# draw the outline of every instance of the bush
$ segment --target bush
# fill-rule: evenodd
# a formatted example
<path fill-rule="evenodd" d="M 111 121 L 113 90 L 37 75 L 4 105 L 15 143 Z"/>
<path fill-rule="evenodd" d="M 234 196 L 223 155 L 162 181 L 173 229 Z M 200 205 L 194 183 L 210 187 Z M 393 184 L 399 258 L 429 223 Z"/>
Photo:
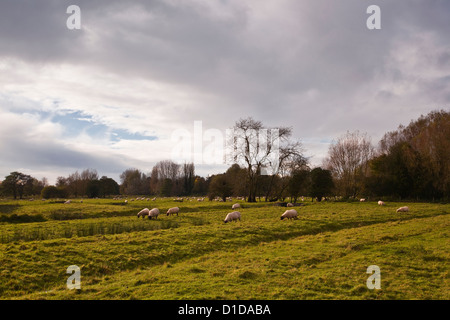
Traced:
<path fill-rule="evenodd" d="M 64 188 L 53 186 L 46 186 L 48 187 L 44 187 L 41 193 L 41 197 L 46 199 L 57 198 L 66 198 L 68 195 L 68 193 L 66 189 Z"/>

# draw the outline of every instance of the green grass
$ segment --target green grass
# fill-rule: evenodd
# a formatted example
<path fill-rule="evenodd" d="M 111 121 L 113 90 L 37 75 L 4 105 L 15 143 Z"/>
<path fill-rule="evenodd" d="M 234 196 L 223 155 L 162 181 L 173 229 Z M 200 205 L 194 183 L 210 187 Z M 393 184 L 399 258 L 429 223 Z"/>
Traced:
<path fill-rule="evenodd" d="M 231 209 L 231 202 L 174 202 L 170 199 L 160 199 L 156 201 L 134 201 L 122 206 L 123 200 L 96 199 L 64 205 L 58 202 L 18 201 L 0 202 L 0 234 L 0 299 L 353 299 L 449 299 L 449 246 L 450 205 L 419 203 L 389 203 L 381 208 L 375 202 L 355 203 L 306 203 L 301 207 L 296 207 L 301 218 L 293 221 L 281 221 L 280 216 L 287 209 L 267 203 L 242 204 L 242 221 L 224 224 L 223 219 Z M 157 220 L 137 219 L 135 214 L 142 208 L 158 207 L 162 213 L 172 206 L 180 206 L 180 216 L 160 215 Z M 381 270 L 381 290 L 369 290 L 365 284 L 369 275 L 365 272 L 369 265 L 378 265 Z M 71 265 L 78 265 L 81 269 L 81 290 L 68 290 L 66 268 Z M 394 209 L 407 204 L 411 212 L 397 214 Z M 33 223 L 19 217 L 42 217 Z M 8 220 L 14 213 L 16 220 Z"/>

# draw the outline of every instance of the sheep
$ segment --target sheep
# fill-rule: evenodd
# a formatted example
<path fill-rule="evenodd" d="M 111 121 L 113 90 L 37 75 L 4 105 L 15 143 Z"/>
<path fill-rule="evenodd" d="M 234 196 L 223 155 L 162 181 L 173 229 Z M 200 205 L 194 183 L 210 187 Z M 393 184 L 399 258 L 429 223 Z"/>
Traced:
<path fill-rule="evenodd" d="M 232 209 L 242 208 L 240 207 L 242 206 L 238 203 L 236 203 L 232 205 Z"/>
<path fill-rule="evenodd" d="M 382 206 L 386 204 L 384 202 L 380 200 L 379 202 L 378 200 L 378 205 L 381 205 Z"/>
<path fill-rule="evenodd" d="M 236 221 L 239 220 L 240 222 L 241 216 L 240 212 L 236 211 L 233 212 L 230 213 L 229 212 L 224 220 L 224 224 L 225 223 L 232 221 Z"/>
<path fill-rule="evenodd" d="M 292 207 L 295 206 L 291 203 L 287 203 L 286 207 Z"/>
<path fill-rule="evenodd" d="M 148 214 L 148 218 L 151 219 L 154 217 L 156 220 L 157 218 L 157 217 L 159 214 L 160 213 L 158 208 L 154 208 L 150 210 Z"/>
<path fill-rule="evenodd" d="M 281 216 L 281 220 L 286 219 L 284 218 L 291 219 L 298 219 L 297 216 L 298 214 L 296 210 L 294 209 L 289 209 L 291 210 L 286 210 Z"/>
<path fill-rule="evenodd" d="M 68 200 L 63 203 L 65 204 L 70 204 L 71 202 L 71 200 Z"/>
<path fill-rule="evenodd" d="M 128 202 L 128 200 L 125 200 L 124 203 L 127 204 Z"/>
<path fill-rule="evenodd" d="M 399 208 L 395 211 L 398 213 L 399 212 L 409 212 L 409 208 L 406 206 L 404 206 Z"/>
<path fill-rule="evenodd" d="M 168 216 L 172 214 L 175 214 L 176 213 L 178 217 L 179 209 L 178 207 L 174 207 L 169 209 L 168 210 L 166 214 Z"/>
<path fill-rule="evenodd" d="M 360 199 L 360 202 L 365 202 L 366 200 L 367 199 L 364 198 Z"/>
<path fill-rule="evenodd" d="M 138 212 L 137 216 L 138 218 L 142 216 L 144 219 L 144 215 L 145 216 L 149 215 L 149 209 L 147 208 L 142 209 L 140 212 Z"/>
<path fill-rule="evenodd" d="M 155 198 L 152 198 L 152 201 L 155 201 L 156 200 L 156 196 Z"/>

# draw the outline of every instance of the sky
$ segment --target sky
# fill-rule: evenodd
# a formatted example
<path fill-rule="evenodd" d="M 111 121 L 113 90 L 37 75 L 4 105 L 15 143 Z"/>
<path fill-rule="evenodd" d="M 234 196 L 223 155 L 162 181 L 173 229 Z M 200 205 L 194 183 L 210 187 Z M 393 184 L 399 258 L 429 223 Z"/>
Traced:
<path fill-rule="evenodd" d="M 220 137 L 241 118 L 252 117 L 270 127 L 287 126 L 293 129 L 292 139 L 300 141 L 313 166 L 320 165 L 332 142 L 348 131 L 359 131 L 368 135 L 375 146 L 383 135 L 433 110 L 450 110 L 450 0 L 314 0 L 177 0 L 143 1 L 95 0 L 0 0 L 0 180 L 13 171 L 19 171 L 54 184 L 57 177 L 90 168 L 119 182 L 120 173 L 129 168 L 136 168 L 148 174 L 157 161 L 168 159 L 179 160 L 176 156 L 181 148 L 187 161 L 194 161 L 197 175 L 205 176 L 226 171 L 227 164 L 208 161 L 201 155 L 220 145 Z M 381 29 L 369 29 L 366 22 L 372 16 L 366 9 L 371 5 L 379 5 Z M 80 7 L 80 29 L 69 29 L 66 23 L 74 17 L 67 9 L 71 4 Z"/>

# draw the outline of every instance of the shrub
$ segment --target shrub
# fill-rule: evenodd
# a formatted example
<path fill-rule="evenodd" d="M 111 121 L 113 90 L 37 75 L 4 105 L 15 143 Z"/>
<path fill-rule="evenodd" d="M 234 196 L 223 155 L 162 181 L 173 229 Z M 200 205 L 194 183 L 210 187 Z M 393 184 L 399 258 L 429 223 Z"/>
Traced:
<path fill-rule="evenodd" d="M 41 197 L 46 199 L 57 198 L 66 198 L 68 194 L 67 190 L 64 188 L 53 186 L 46 186 L 48 187 L 44 187 L 41 193 Z"/>

